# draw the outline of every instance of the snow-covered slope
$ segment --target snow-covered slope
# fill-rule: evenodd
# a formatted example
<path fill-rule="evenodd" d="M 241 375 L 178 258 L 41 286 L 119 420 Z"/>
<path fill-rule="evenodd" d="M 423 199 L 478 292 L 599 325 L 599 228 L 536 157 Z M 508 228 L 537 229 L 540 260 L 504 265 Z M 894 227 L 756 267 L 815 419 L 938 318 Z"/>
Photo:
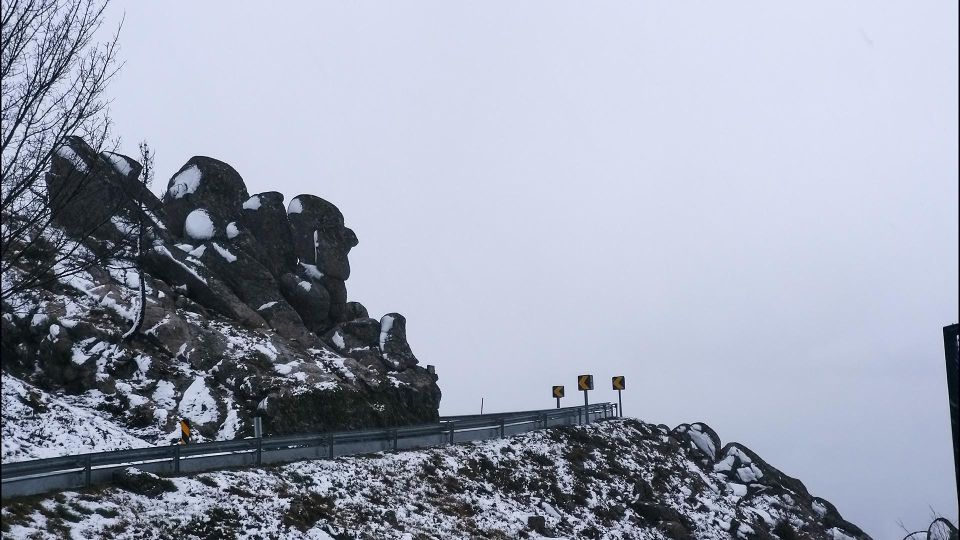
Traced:
<path fill-rule="evenodd" d="M 831 503 L 809 495 L 802 483 L 779 472 L 739 444 L 719 445 L 719 437 L 703 424 L 685 425 L 674 430 L 629 419 L 608 421 L 584 427 L 555 428 L 506 439 L 412 451 L 302 462 L 279 467 L 218 472 L 167 480 L 145 475 L 128 474 L 126 486 L 53 496 L 3 506 L 3 531 L 12 538 L 215 538 L 395 538 L 400 539 L 501 538 L 639 538 L 847 539 L 867 537 L 857 527 L 843 520 Z"/>
<path fill-rule="evenodd" d="M 11 376 L 2 374 L 2 408 L 3 412 L 2 435 L 2 461 L 6 462 L 55 457 L 72 453 L 146 447 L 152 445 L 134 436 L 125 428 L 102 416 L 81 397 L 77 396 L 52 397 L 36 388 Z M 92 394 L 88 398 L 97 399 L 103 397 Z"/>

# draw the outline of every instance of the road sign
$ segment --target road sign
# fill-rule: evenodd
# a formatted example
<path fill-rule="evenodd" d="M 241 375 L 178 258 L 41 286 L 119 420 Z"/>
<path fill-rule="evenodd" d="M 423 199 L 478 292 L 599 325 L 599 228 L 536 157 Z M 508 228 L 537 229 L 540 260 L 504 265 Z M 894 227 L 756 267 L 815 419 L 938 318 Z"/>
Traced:
<path fill-rule="evenodd" d="M 180 444 L 189 444 L 191 435 L 191 428 L 189 420 L 185 418 L 180 420 L 181 434 Z"/>
<path fill-rule="evenodd" d="M 552 397 L 557 398 L 562 398 L 565 396 L 564 391 L 564 386 L 560 385 L 562 386 L 553 386 L 552 389 Z"/>
<path fill-rule="evenodd" d="M 578 375 L 578 389 L 583 391 L 592 390 L 594 389 L 593 379 L 593 375 Z"/>
<path fill-rule="evenodd" d="M 612 388 L 618 392 L 618 414 L 621 418 L 623 416 L 622 405 L 622 400 L 621 391 L 625 389 L 625 376 L 613 376 L 612 379 Z"/>

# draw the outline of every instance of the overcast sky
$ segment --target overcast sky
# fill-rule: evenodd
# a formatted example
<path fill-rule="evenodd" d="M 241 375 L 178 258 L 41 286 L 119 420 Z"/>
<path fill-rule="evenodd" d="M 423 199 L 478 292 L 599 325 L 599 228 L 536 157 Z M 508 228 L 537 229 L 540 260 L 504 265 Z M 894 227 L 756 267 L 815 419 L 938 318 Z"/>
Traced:
<path fill-rule="evenodd" d="M 395 310 L 407 316 L 409 341 L 422 364 L 436 364 L 443 392 L 442 415 L 490 411 L 551 407 L 550 385 L 566 384 L 568 406 L 583 400 L 573 389 L 577 373 L 595 374 L 594 401 L 616 399 L 608 378 L 626 375 L 625 412 L 654 423 L 707 422 L 727 441 L 737 440 L 836 505 L 844 516 L 878 538 L 903 537 L 897 519 L 915 529 L 928 525 L 931 510 L 957 516 L 941 328 L 958 319 L 957 4 L 943 1 L 864 2 L 439 2 L 307 2 L 271 11 L 259 3 L 116 2 L 110 20 L 127 14 L 121 36 L 123 70 L 110 89 L 115 127 L 131 157 L 144 137 L 157 150 L 155 191 L 193 154 L 225 160 L 242 174 L 250 192 L 312 193 L 337 204 L 361 241 L 351 254 L 349 293 L 376 317 Z"/>

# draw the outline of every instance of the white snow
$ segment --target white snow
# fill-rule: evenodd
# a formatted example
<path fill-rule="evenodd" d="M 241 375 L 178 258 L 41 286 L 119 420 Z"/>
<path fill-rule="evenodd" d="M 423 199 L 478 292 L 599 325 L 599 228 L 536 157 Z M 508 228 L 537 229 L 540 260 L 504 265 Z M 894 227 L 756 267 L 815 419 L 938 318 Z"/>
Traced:
<path fill-rule="evenodd" d="M 274 346 L 269 342 L 264 342 L 262 343 L 258 343 L 253 346 L 254 349 L 262 353 L 270 358 L 271 360 L 276 361 L 278 356 L 278 352 L 275 346 Z"/>
<path fill-rule="evenodd" d="M 340 334 L 338 329 L 333 335 L 331 339 L 332 341 L 338 348 L 343 349 L 345 348 L 345 343 L 343 338 Z"/>
<path fill-rule="evenodd" d="M 154 246 L 154 250 L 161 254 L 165 255 L 199 280 L 204 283 L 207 283 L 205 279 L 199 275 L 196 271 L 174 257 L 166 247 L 162 245 L 157 245 L 159 246 Z"/>
<path fill-rule="evenodd" d="M 148 443 L 132 435 L 124 428 L 100 416 L 95 410 L 69 404 L 61 398 L 51 397 L 26 382 L 4 373 L 2 377 L 2 404 L 3 416 L 0 454 L 4 463 L 53 457 L 84 452 L 147 447 Z M 37 410 L 28 405 L 27 397 L 31 395 L 36 397 L 32 400 L 43 407 Z"/>
<path fill-rule="evenodd" d="M 258 210 L 261 205 L 261 201 L 259 195 L 253 195 L 244 202 L 242 206 L 243 209 L 254 210 Z"/>
<path fill-rule="evenodd" d="M 384 315 L 380 322 L 381 326 L 379 340 L 379 345 L 381 353 L 383 353 L 389 333 L 392 328 L 394 321 L 394 317 L 388 315 Z"/>
<path fill-rule="evenodd" d="M 192 165 L 178 174 L 173 178 L 171 187 L 169 188 L 168 193 L 171 197 L 178 199 L 188 194 L 194 193 L 200 184 L 201 178 L 201 171 L 196 165 Z"/>
<path fill-rule="evenodd" d="M 215 230 L 213 222 L 208 212 L 202 209 L 196 209 L 186 216 L 184 230 L 187 235 L 194 240 L 208 240 L 214 236 Z"/>
<path fill-rule="evenodd" d="M 291 200 L 288 206 L 287 213 L 290 214 L 295 214 L 303 212 L 302 204 L 299 198 L 295 198 Z"/>
<path fill-rule="evenodd" d="M 176 405 L 175 398 L 175 386 L 169 381 L 162 380 L 157 383 L 156 388 L 152 396 L 153 401 L 160 407 L 164 409 L 171 409 Z"/>
<path fill-rule="evenodd" d="M 265 303 L 258 308 L 257 307 L 257 311 L 261 311 L 269 308 L 277 304 L 279 302 L 275 301 L 273 301 Z"/>
<path fill-rule="evenodd" d="M 699 426 L 694 425 L 690 427 L 688 432 L 696 446 L 705 453 L 712 459 L 716 459 L 716 449 L 713 442 L 710 437 L 699 429 Z"/>
<path fill-rule="evenodd" d="M 132 170 L 132 168 L 126 158 L 118 154 L 111 152 L 103 152 L 102 155 L 106 157 L 110 161 L 113 166 L 121 175 L 125 176 L 129 175 Z"/>
<path fill-rule="evenodd" d="M 321 272 L 320 272 L 316 265 L 303 263 L 301 261 L 300 265 L 304 270 L 308 277 L 318 280 L 322 279 L 325 275 Z"/>
<path fill-rule="evenodd" d="M 225 231 L 228 239 L 233 239 L 239 235 L 239 230 L 235 222 L 230 222 L 226 227 Z"/>
<path fill-rule="evenodd" d="M 203 424 L 216 421 L 218 417 L 216 402 L 202 377 L 198 377 L 194 381 L 184 392 L 179 405 L 178 410 L 182 417 L 188 418 L 193 424 Z"/>
<path fill-rule="evenodd" d="M 312 285 L 311 283 L 307 281 L 301 280 L 298 284 L 300 287 L 306 291 L 310 291 L 312 289 Z"/>
<path fill-rule="evenodd" d="M 76 170 L 82 173 L 86 173 L 89 172 L 89 168 L 82 158 L 68 145 L 64 144 L 56 150 L 56 154 L 62 158 L 70 162 Z"/>
<path fill-rule="evenodd" d="M 214 248 L 226 261 L 231 263 L 236 261 L 237 257 L 228 250 L 222 247 L 215 242 L 210 242 Z"/>

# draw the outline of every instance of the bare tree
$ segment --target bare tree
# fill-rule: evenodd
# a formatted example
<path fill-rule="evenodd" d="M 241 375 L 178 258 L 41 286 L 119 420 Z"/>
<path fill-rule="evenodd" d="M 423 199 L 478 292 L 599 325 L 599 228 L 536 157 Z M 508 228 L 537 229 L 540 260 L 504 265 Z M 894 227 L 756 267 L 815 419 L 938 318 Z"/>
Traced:
<path fill-rule="evenodd" d="M 97 153 L 109 142 L 110 124 L 104 90 L 119 68 L 116 62 L 118 29 L 108 41 L 96 41 L 107 4 L 107 0 L 1 0 L 0 7 L 2 102 L 0 106 L 0 150 L 2 157 L 0 204 L 3 225 L 0 234 L 0 269 L 5 277 L 0 299 L 6 300 L 13 294 L 83 270 L 98 262 L 104 255 L 91 256 L 74 240 L 49 228 L 59 212 L 83 191 L 89 178 L 79 178 L 69 184 L 70 188 L 52 192 L 46 187 L 45 176 L 55 154 L 69 159 L 69 149 L 63 146 L 66 136 L 77 135 L 87 141 Z M 88 176 L 94 171 L 78 166 L 77 175 Z M 90 225 L 90 235 L 103 223 Z"/>
<path fill-rule="evenodd" d="M 144 272 L 142 265 L 142 255 L 144 246 L 145 230 L 144 210 L 142 198 L 138 198 L 137 231 L 135 254 L 133 258 L 135 268 L 138 274 L 138 297 L 139 303 L 133 324 L 127 332 L 123 335 L 123 339 L 129 339 L 136 335 L 142 326 L 145 314 L 146 298 L 146 288 Z M 153 180 L 153 169 L 154 153 L 145 140 L 139 144 L 140 158 L 142 166 L 140 180 L 144 185 L 145 190 L 149 188 Z"/>

